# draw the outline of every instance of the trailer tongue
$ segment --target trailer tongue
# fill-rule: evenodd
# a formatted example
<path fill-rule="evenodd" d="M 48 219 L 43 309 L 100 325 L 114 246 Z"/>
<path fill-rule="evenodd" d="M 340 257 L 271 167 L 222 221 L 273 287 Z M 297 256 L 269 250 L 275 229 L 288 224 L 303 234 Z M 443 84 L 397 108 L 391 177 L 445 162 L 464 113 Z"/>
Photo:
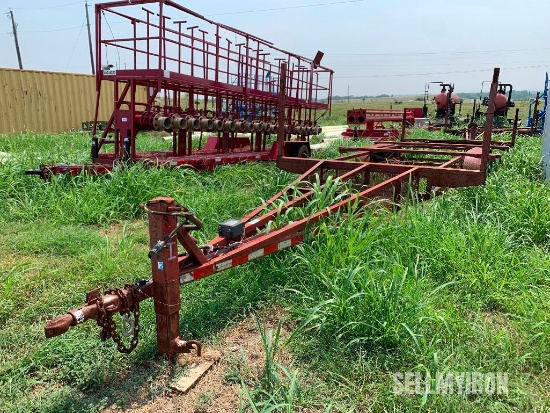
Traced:
<path fill-rule="evenodd" d="M 411 196 L 428 200 L 437 190 L 485 184 L 488 163 L 497 157 L 491 151 L 492 104 L 491 104 L 482 141 L 476 146 L 457 143 L 452 151 L 435 141 L 430 148 L 429 142 L 416 143 L 421 147 L 414 149 L 414 142 L 405 149 L 384 143 L 364 148 L 356 148 L 354 153 L 332 160 L 307 159 L 284 156 L 280 150 L 277 162 L 279 167 L 302 175 L 290 185 L 240 220 L 227 220 L 219 224 L 219 235 L 204 245 L 199 245 L 190 233 L 203 227 L 201 221 L 172 198 L 160 197 L 151 200 L 142 206 L 149 218 L 151 278 L 101 293 L 99 289 L 89 292 L 86 297 L 86 304 L 52 320 L 45 327 L 46 338 L 55 337 L 68 331 L 70 327 L 89 320 L 96 320 L 101 329 L 100 339 L 105 340 L 113 337 L 119 351 L 128 352 L 137 346 L 139 327 L 139 303 L 146 299 L 153 298 L 156 317 L 158 351 L 172 359 L 178 354 L 196 349 L 199 354 L 202 346 L 196 341 L 185 341 L 180 336 L 179 310 L 181 306 L 180 286 L 302 243 L 307 232 L 320 221 L 355 204 L 366 207 L 374 203 L 397 209 L 401 201 Z M 122 329 L 120 334 L 113 317 L 118 312 L 122 317 Z M 499 70 L 495 69 L 491 93 L 495 96 Z M 279 142 L 285 138 L 282 122 L 279 126 Z M 284 77 L 279 105 L 284 106 Z M 326 200 L 325 204 L 319 203 L 319 193 Z"/>

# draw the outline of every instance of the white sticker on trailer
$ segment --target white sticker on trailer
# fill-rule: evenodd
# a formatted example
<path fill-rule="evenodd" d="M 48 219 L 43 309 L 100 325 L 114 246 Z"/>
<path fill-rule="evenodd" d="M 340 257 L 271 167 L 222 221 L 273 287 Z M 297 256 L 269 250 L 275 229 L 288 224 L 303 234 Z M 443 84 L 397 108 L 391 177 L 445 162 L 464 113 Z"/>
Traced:
<path fill-rule="evenodd" d="M 285 240 L 287 241 L 283 241 L 279 243 L 278 244 L 278 249 L 281 250 L 290 247 L 292 245 L 291 240 Z"/>
<path fill-rule="evenodd" d="M 108 76 L 115 76 L 117 71 L 115 70 L 109 70 L 105 69 L 107 70 L 103 70 L 103 75 Z"/>
<path fill-rule="evenodd" d="M 121 119 L 122 122 L 127 122 L 128 120 L 128 118 L 124 117 L 122 118 Z"/>
<path fill-rule="evenodd" d="M 255 251 L 251 253 L 248 255 L 248 259 L 249 261 L 264 256 L 264 249 L 262 248 L 257 251 Z"/>
<path fill-rule="evenodd" d="M 74 313 L 77 323 L 78 324 L 79 324 L 85 321 L 85 317 L 83 311 L 80 309 L 79 309 Z"/>
<path fill-rule="evenodd" d="M 232 267 L 232 260 L 228 260 L 217 264 L 216 263 L 214 267 L 215 271 L 222 271 L 228 269 Z"/>
<path fill-rule="evenodd" d="M 190 274 L 192 273 L 187 273 L 180 276 L 180 284 L 184 284 L 188 282 L 190 282 L 194 280 L 194 277 Z"/>
<path fill-rule="evenodd" d="M 221 158 L 220 157 L 216 157 L 215 160 L 215 162 L 221 162 Z"/>

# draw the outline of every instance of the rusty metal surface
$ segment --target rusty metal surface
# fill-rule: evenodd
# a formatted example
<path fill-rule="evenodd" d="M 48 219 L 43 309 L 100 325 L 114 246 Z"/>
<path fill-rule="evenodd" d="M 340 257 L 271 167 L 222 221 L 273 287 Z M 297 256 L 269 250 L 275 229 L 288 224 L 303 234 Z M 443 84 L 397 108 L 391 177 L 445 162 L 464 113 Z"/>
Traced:
<path fill-rule="evenodd" d="M 95 7 L 97 69 L 96 74 L 96 121 L 93 131 L 95 136 L 105 96 L 113 102 L 105 127 L 92 153 L 92 164 L 84 166 L 81 170 L 108 168 L 121 160 L 146 161 L 172 166 L 189 165 L 202 169 L 212 169 L 219 164 L 239 162 L 245 160 L 273 160 L 277 154 L 274 147 L 266 147 L 267 136 L 276 133 L 279 125 L 284 124 L 285 140 L 308 141 L 310 136 L 321 134 L 318 118 L 331 109 L 333 71 L 321 65 L 322 52 L 318 52 L 313 59 L 277 48 L 273 43 L 237 29 L 213 21 L 173 1 L 165 0 L 141 1 L 98 3 Z M 137 137 L 141 131 L 166 131 L 172 135 L 172 150 L 145 153 L 138 150 Z M 217 142 L 211 147 L 193 148 L 193 136 L 195 132 L 208 134 Z M 284 109 L 281 115 L 277 111 L 282 76 L 287 78 Z M 106 23 L 110 18 L 123 23 L 115 37 Z M 43 165 L 51 172 L 78 173 L 77 168 L 61 169 L 54 165 Z M 249 145 L 241 147 L 238 134 L 250 134 Z M 117 63 L 106 59 L 107 51 L 118 58 Z M 104 82 L 112 83 L 112 90 L 105 90 Z M 140 95 L 137 91 L 147 89 L 147 96 Z M 203 163 L 210 155 L 213 159 Z"/>
<path fill-rule="evenodd" d="M 434 167 L 331 160 L 299 159 L 298 165 L 307 169 L 295 182 L 243 218 L 244 232 L 237 240 L 219 236 L 200 247 L 188 233 L 194 226 L 184 228 L 178 221 L 180 209 L 171 198 L 156 198 L 147 204 L 149 219 L 152 279 L 144 282 L 137 299 L 153 298 L 157 321 L 157 341 L 159 352 L 172 358 L 176 353 L 200 347 L 200 343 L 183 341 L 179 336 L 179 328 L 180 286 L 293 246 L 303 242 L 304 232 L 309 227 L 355 202 L 364 205 L 385 203 L 389 208 L 396 208 L 402 198 L 419 189 L 418 181 L 426 179 L 426 192 L 421 193 L 419 199 L 429 198 L 431 190 L 443 187 L 457 187 L 483 184 L 485 177 L 484 171 L 459 169 L 444 166 Z M 274 230 L 269 228 L 272 220 L 291 209 L 307 208 L 315 193 L 309 183 L 316 174 L 324 181 L 330 177 L 338 177 L 340 182 L 352 182 L 357 192 L 351 193 L 329 206 L 305 214 L 304 218 L 284 224 Z M 64 333 L 72 326 L 77 325 L 75 313 L 82 312 L 81 322 L 100 317 L 94 302 L 75 310 L 48 323 L 45 330 L 48 338 Z M 113 294 L 102 297 L 113 311 L 123 309 L 123 300 Z M 285 196 L 291 199 L 281 206 L 275 202 Z M 293 162 L 292 158 L 283 157 L 279 159 L 284 167 L 284 162 Z M 178 253 L 178 243 L 183 247 L 184 253 Z M 127 290 L 122 290 L 123 294 L 130 295 Z M 326 187 L 324 182 L 320 189 Z"/>
<path fill-rule="evenodd" d="M 136 157 L 135 136 L 140 130 L 163 129 L 173 132 L 174 146 L 171 156 L 192 155 L 191 145 L 186 145 L 192 131 L 213 131 L 212 125 L 215 120 L 227 124 L 235 121 L 240 130 L 236 130 L 231 126 L 218 132 L 219 137 L 224 134 L 222 153 L 232 150 L 230 142 L 236 132 L 252 132 L 252 123 L 256 122 L 258 131 L 272 133 L 277 122 L 276 113 L 282 73 L 281 62 L 288 64 L 284 74 L 288 78 L 284 121 L 292 133 L 308 136 L 317 130 L 317 117 L 330 108 L 332 71 L 320 65 L 321 54 L 314 60 L 285 51 L 258 37 L 212 21 L 172 1 L 151 0 L 138 2 L 147 6 L 140 9 L 123 2 L 96 4 L 98 86 L 101 79 L 115 82 L 115 110 L 108 123 L 115 130 L 114 156 L 122 154 L 122 139 L 130 137 L 130 158 Z M 113 48 L 132 62 L 127 69 L 101 70 L 106 65 L 100 52 L 103 47 Z M 114 39 L 103 26 L 108 15 L 129 22 L 127 34 Z M 146 101 L 135 99 L 134 91 L 137 86 L 146 86 L 152 93 Z M 106 131 L 99 143 L 99 150 L 106 143 Z M 159 20 L 151 18 L 155 13 L 159 16 Z M 158 116 L 164 121 L 154 122 Z"/>
<path fill-rule="evenodd" d="M 135 308 L 134 302 L 153 297 L 156 316 L 158 350 L 170 358 L 179 352 L 187 352 L 194 348 L 200 353 L 200 342 L 182 340 L 179 335 L 180 286 L 302 243 L 307 232 L 319 222 L 355 203 L 364 206 L 375 205 L 397 210 L 402 200 L 413 194 L 420 200 L 428 199 L 443 189 L 481 185 L 485 183 L 488 163 L 498 156 L 491 152 L 491 120 L 488 116 L 483 141 L 476 145 L 471 141 L 439 142 L 384 142 L 368 147 L 350 148 L 355 152 L 340 159 L 327 160 L 304 158 L 278 157 L 277 164 L 280 168 L 301 174 L 294 182 L 237 222 L 242 230 L 236 238 L 220 235 L 201 246 L 189 233 L 203 226 L 193 214 L 175 203 L 174 199 L 162 197 L 150 200 L 144 208 L 148 213 L 152 278 L 116 291 L 99 297 L 97 290 L 87 295 L 87 304 L 49 322 L 45 329 L 46 337 L 52 337 L 65 333 L 70 327 L 90 319 L 102 320 L 99 302 L 110 311 L 125 311 Z M 316 192 L 311 184 L 318 179 L 320 183 L 318 190 L 324 190 L 329 183 L 337 185 L 333 202 L 322 206 L 312 202 Z M 388 156 L 372 163 L 371 158 L 380 153 L 391 153 L 400 157 L 404 155 L 416 155 L 415 162 L 383 162 Z M 286 212 L 302 209 L 295 219 L 282 222 L 273 230 L 271 223 Z M 430 164 L 416 163 L 427 154 L 431 154 Z M 498 70 L 495 68 L 494 86 L 498 80 Z M 433 157 L 438 154 L 446 158 L 438 161 Z M 284 130 L 280 129 L 279 139 L 284 139 Z M 414 145 L 421 145 L 421 149 L 414 149 Z M 279 104 L 284 106 L 284 96 Z M 107 335 L 114 333 L 111 327 Z M 103 327 L 102 338 L 106 335 Z"/>
<path fill-rule="evenodd" d="M 341 134 L 345 137 L 360 138 L 390 139 L 399 136 L 399 131 L 391 123 L 400 123 L 403 128 L 407 125 L 414 125 L 414 112 L 410 109 L 405 109 L 402 111 L 397 110 L 375 109 L 352 109 L 347 111 L 347 119 L 348 129 Z"/>

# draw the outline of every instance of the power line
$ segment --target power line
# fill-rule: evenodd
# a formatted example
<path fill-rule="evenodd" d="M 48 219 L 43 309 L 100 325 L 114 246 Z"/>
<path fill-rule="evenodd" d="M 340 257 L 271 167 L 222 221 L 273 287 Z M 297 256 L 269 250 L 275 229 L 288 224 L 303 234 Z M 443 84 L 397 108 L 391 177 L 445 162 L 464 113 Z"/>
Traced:
<path fill-rule="evenodd" d="M 32 31 L 26 30 L 24 31 L 20 31 L 20 33 L 45 33 L 56 32 L 67 31 L 71 30 L 80 29 L 81 26 L 74 26 L 74 27 L 58 29 L 46 30 L 30 30 Z"/>
<path fill-rule="evenodd" d="M 83 28 L 86 24 L 86 18 L 81 26 L 79 33 L 76 39 L 75 44 L 72 51 L 67 64 L 67 68 L 68 68 L 73 56 L 75 51 Z"/>
<path fill-rule="evenodd" d="M 423 73 L 407 74 L 396 74 L 374 75 L 367 75 L 345 76 L 334 76 L 334 79 L 344 79 L 367 78 L 374 78 L 397 77 L 420 76 L 440 75 L 468 73 L 487 72 L 493 69 L 474 69 L 470 70 L 457 71 L 437 72 Z M 546 68 L 550 65 L 533 65 L 531 66 L 505 67 L 501 68 L 503 70 L 515 70 L 519 69 L 542 68 Z"/>
<path fill-rule="evenodd" d="M 273 11 L 293 9 L 313 7 L 332 5 L 338 4 L 353 3 L 363 2 L 368 0 L 344 0 L 346 1 L 341 1 L 325 3 L 321 3 L 305 5 L 301 5 L 284 7 L 265 9 L 250 10 L 221 13 L 207 15 L 207 17 L 226 15 L 243 14 L 248 13 L 252 13 Z"/>
<path fill-rule="evenodd" d="M 407 64 L 370 64 L 367 66 L 364 64 L 352 64 L 342 63 L 330 64 L 330 68 L 345 67 L 362 67 L 368 69 L 375 67 L 388 67 L 392 68 L 397 67 L 431 67 L 438 66 L 436 67 L 447 66 L 457 66 L 457 63 L 439 63 L 435 62 L 429 63 L 424 63 L 418 64 L 414 62 Z M 468 63 L 460 63 L 461 66 L 467 66 L 494 65 L 494 62 L 472 62 Z M 524 64 L 529 62 L 521 61 L 514 62 L 506 62 L 509 64 Z M 550 62 L 542 62 L 532 62 L 539 64 L 550 64 Z"/>
<path fill-rule="evenodd" d="M 113 39 L 115 39 L 115 37 L 112 29 L 108 21 L 104 10 L 103 9 L 102 13 L 106 23 L 111 33 Z M 117 47 L 115 47 L 118 57 L 118 68 L 120 68 L 120 57 L 119 48 Z M 106 53 L 107 55 L 107 49 L 108 45 L 106 43 L 105 46 Z M 106 55 L 106 58 L 106 59 L 108 63 L 108 59 Z"/>
<path fill-rule="evenodd" d="M 460 55 L 481 54 L 506 53 L 515 52 L 537 52 L 550 50 L 550 48 L 529 49 L 524 48 L 520 49 L 501 49 L 493 50 L 471 51 L 473 50 L 465 51 L 449 51 L 427 52 L 401 52 L 379 53 L 333 53 L 325 51 L 325 55 L 336 56 L 375 56 L 373 57 L 388 56 L 392 57 L 409 56 L 444 55 L 451 55 L 456 54 Z"/>
<path fill-rule="evenodd" d="M 19 10 L 23 11 L 26 10 L 30 11 L 39 10 L 49 9 L 58 8 L 64 7 L 77 4 L 81 4 L 84 2 L 80 1 L 76 1 L 78 2 L 74 2 L 60 5 L 50 6 L 41 7 L 23 8 L 11 8 L 14 10 Z"/>

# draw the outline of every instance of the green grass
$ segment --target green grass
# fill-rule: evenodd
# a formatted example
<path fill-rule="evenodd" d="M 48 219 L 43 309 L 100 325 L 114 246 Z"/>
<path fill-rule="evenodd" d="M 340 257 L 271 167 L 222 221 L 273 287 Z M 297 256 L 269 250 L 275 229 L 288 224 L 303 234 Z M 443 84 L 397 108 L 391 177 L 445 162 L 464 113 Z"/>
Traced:
<path fill-rule="evenodd" d="M 181 336 L 212 343 L 223 329 L 249 313 L 274 305 L 284 306 L 298 327 L 288 344 L 300 373 L 278 364 L 276 355 L 279 337 L 260 328 L 265 348 L 270 350 L 264 379 L 247 385 L 249 406 L 281 404 L 281 408 L 345 411 L 470 411 L 515 412 L 548 410 L 550 346 L 550 188 L 542 181 L 539 138 L 520 138 L 517 146 L 492 167 L 486 186 L 449 191 L 427 203 L 412 202 L 396 214 L 379 210 L 363 212 L 353 207 L 322 222 L 301 246 L 187 285 L 182 291 Z M 0 151 L 11 153 L 10 161 L 0 164 L 0 411 L 27 412 L 94 412 L 114 403 L 125 408 L 133 402 L 142 403 L 163 394 L 171 368 L 156 352 L 153 303 L 145 301 L 141 307 L 140 345 L 129 357 L 117 353 L 112 342 L 101 343 L 96 325 L 87 322 L 56 339 L 46 340 L 42 333 L 46 321 L 83 303 L 85 292 L 99 285 L 114 287 L 149 276 L 147 223 L 137 205 L 157 196 L 172 196 L 193 210 L 206 226 L 196 235 L 202 243 L 215 236 L 218 222 L 244 215 L 293 179 L 292 175 L 277 170 L 271 163 L 225 166 L 204 174 L 189 170 L 145 169 L 137 166 L 102 177 L 67 177 L 45 182 L 21 172 L 42 162 L 86 162 L 89 136 L 82 134 L 46 135 L 26 134 L 0 137 Z M 509 372 L 509 395 L 393 395 L 391 372 Z M 319 156 L 330 157 L 338 153 L 333 145 Z"/>

